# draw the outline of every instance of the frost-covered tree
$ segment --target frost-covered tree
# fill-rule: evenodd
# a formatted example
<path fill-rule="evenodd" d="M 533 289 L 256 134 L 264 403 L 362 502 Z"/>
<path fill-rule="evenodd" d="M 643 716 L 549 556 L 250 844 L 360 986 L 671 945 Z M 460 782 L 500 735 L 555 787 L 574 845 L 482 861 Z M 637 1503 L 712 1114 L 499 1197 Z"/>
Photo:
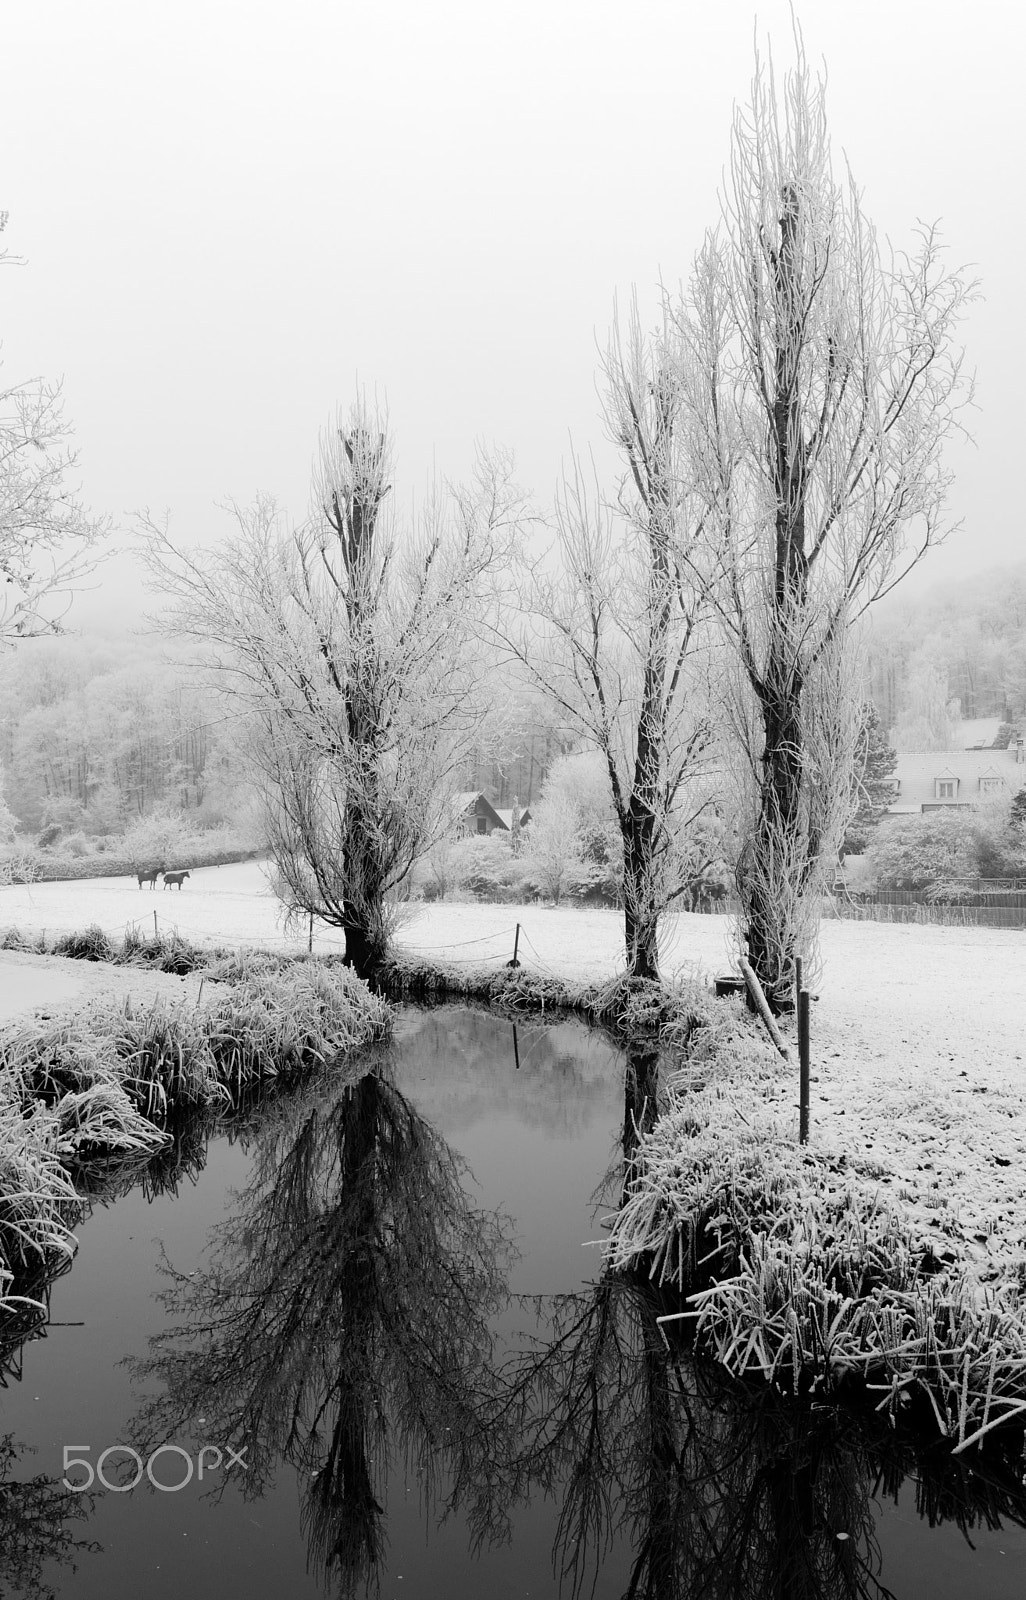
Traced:
<path fill-rule="evenodd" d="M 108 521 L 88 516 L 68 482 L 77 460 L 68 443 L 72 431 L 64 416 L 60 385 L 37 378 L 0 390 L 0 643 L 60 630 L 59 605 L 56 616 L 53 601 L 63 599 L 65 610 L 73 587 L 92 569 L 91 549 L 108 528 Z M 0 251 L 0 264 L 13 264 L 14 257 Z M 0 211 L 0 233 L 5 227 L 8 213 Z"/>
<path fill-rule="evenodd" d="M 864 702 L 861 708 L 859 732 L 855 752 L 855 775 L 858 807 L 848 826 L 842 848 L 843 853 L 859 853 L 864 851 L 876 827 L 886 812 L 894 797 L 894 781 L 892 776 L 897 762 L 897 754 L 892 747 L 875 707 L 871 702 Z"/>
<path fill-rule="evenodd" d="M 850 655 L 855 622 L 942 534 L 947 473 L 940 454 L 964 396 L 953 332 L 970 290 L 961 274 L 944 269 L 936 232 L 925 230 L 916 256 L 884 262 L 852 177 L 832 171 L 822 83 L 811 78 L 798 35 L 796 65 L 778 86 L 772 70 L 757 62 L 750 104 L 736 112 L 722 226 L 706 243 L 678 318 L 689 356 L 684 365 L 697 421 L 691 472 L 704 486 L 713 534 L 698 552 L 736 663 L 728 702 L 740 757 L 742 847 L 737 870 L 743 944 L 775 1010 L 792 1004 L 795 956 L 814 957 L 823 874 L 831 869 L 851 810 L 860 678 Z"/>
<path fill-rule="evenodd" d="M 401 527 L 391 512 L 391 453 L 385 423 L 361 402 L 322 435 L 309 517 L 295 528 L 267 499 L 236 513 L 236 535 L 213 553 L 193 556 L 175 547 L 161 528 L 148 522 L 149 555 L 158 582 L 176 601 L 169 623 L 202 644 L 237 706 L 249 713 L 247 735 L 251 759 L 266 802 L 267 839 L 276 865 L 279 890 L 290 913 L 314 914 L 345 932 L 347 961 L 363 976 L 373 976 L 387 953 L 395 895 L 416 860 L 448 822 L 449 796 L 475 740 L 483 669 L 473 638 L 490 576 L 506 558 L 520 508 L 506 460 L 481 461 L 475 485 L 430 500 L 417 531 Z"/>
<path fill-rule="evenodd" d="M 892 730 L 892 740 L 899 753 L 950 750 L 958 746 L 959 702 L 948 695 L 948 673 L 932 659 L 933 649 L 927 644 L 911 660 L 900 710 Z"/>
<path fill-rule="evenodd" d="M 524 862 L 525 869 L 531 873 L 537 882 L 540 893 L 558 905 L 569 878 L 583 861 L 580 813 L 575 805 L 559 792 L 549 797 L 543 796 L 534 815 L 530 832 L 530 848 Z"/>
<path fill-rule="evenodd" d="M 513 641 L 515 650 L 574 730 L 602 756 L 619 836 L 627 971 L 633 979 L 658 979 L 658 919 L 684 892 L 692 871 L 687 842 L 690 828 L 710 803 L 709 772 L 713 738 L 708 680 L 710 642 L 704 623 L 703 591 L 683 558 L 699 535 L 702 509 L 687 482 L 681 353 L 671 324 L 645 337 L 635 305 L 624 337 L 615 329 L 604 364 L 606 424 L 623 465 L 614 503 L 588 492 L 579 463 L 561 490 L 556 511 L 558 571 L 535 581 L 530 600 L 536 618 L 534 635 Z"/>

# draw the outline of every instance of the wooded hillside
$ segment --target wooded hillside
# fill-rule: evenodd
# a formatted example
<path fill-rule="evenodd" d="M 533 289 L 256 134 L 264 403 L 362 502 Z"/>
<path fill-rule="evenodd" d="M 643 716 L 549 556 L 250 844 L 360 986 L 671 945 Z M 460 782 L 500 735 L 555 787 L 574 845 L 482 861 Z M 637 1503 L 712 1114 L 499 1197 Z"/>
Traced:
<path fill-rule="evenodd" d="M 1005 568 L 995 568 L 938 587 L 916 599 L 900 594 L 876 608 L 868 634 L 867 696 L 873 701 L 898 750 L 950 749 L 956 719 L 994 718 L 1013 723 L 1026 715 L 1026 562 Z"/>

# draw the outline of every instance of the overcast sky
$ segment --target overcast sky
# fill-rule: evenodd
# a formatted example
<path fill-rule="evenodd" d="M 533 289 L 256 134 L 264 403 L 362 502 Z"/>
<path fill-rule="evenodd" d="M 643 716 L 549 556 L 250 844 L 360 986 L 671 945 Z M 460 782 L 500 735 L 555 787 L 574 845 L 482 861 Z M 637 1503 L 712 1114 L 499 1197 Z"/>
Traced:
<path fill-rule="evenodd" d="M 301 516 L 317 432 L 360 383 L 387 398 L 406 492 L 415 493 L 431 473 L 465 473 L 478 437 L 512 448 L 523 484 L 547 502 L 568 447 L 598 436 L 595 341 L 604 342 L 615 295 L 681 278 L 717 210 L 734 101 L 748 96 L 755 26 L 783 63 L 791 52 L 789 6 L 678 0 L 522 0 L 502 8 L 485 0 L 173 0 L 49 0 L 4 8 L 0 208 L 11 213 L 3 242 L 26 263 L 0 271 L 4 381 L 63 376 L 86 502 L 130 524 L 134 508 L 167 509 L 179 534 L 213 539 L 227 527 L 216 502 L 270 491 Z M 1019 4 L 941 0 L 808 0 L 797 8 L 811 62 L 826 61 L 834 160 L 847 156 L 873 222 L 897 246 L 912 244 L 915 220 L 940 220 L 952 263 L 971 262 L 985 293 L 963 328 L 969 362 L 977 371 L 976 448 L 952 448 L 953 508 L 966 528 L 928 562 L 933 581 L 1023 556 L 1024 211 L 1021 203 L 1023 10 Z M 75 615 L 86 624 L 128 593 L 125 559 Z"/>

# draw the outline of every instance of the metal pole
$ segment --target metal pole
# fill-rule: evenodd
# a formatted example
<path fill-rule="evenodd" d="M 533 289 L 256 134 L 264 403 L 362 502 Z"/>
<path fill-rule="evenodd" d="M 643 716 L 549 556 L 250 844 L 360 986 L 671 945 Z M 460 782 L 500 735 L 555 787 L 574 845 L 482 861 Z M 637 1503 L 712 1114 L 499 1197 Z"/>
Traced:
<path fill-rule="evenodd" d="M 314 916 L 311 910 L 309 917 L 308 946 L 308 952 L 312 954 L 313 940 L 313 936 Z"/>
<path fill-rule="evenodd" d="M 154 920 L 154 934 L 156 940 L 159 937 L 158 930 L 158 919 L 156 910 L 155 909 L 153 914 Z"/>
<path fill-rule="evenodd" d="M 799 1123 L 799 1143 L 807 1144 L 809 1136 L 809 1093 L 810 1071 L 810 996 L 808 990 L 802 989 L 798 996 L 798 1035 L 800 1078 Z"/>
<path fill-rule="evenodd" d="M 520 925 L 518 921 L 515 928 L 515 936 L 513 956 L 511 960 L 507 965 L 511 968 L 517 968 L 520 964 L 518 960 L 518 950 L 520 931 Z"/>

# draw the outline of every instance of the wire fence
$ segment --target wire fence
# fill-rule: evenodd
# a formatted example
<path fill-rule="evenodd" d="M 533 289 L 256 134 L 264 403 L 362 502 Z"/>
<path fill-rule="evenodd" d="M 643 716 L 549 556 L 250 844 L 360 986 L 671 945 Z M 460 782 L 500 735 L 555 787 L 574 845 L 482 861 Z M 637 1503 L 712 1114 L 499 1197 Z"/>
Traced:
<path fill-rule="evenodd" d="M 855 903 L 840 898 L 827 905 L 827 915 L 843 920 L 869 921 L 873 922 L 963 927 L 1026 928 L 1026 906 L 1005 906 L 938 904 L 911 901 L 904 903 L 881 902 Z"/>

